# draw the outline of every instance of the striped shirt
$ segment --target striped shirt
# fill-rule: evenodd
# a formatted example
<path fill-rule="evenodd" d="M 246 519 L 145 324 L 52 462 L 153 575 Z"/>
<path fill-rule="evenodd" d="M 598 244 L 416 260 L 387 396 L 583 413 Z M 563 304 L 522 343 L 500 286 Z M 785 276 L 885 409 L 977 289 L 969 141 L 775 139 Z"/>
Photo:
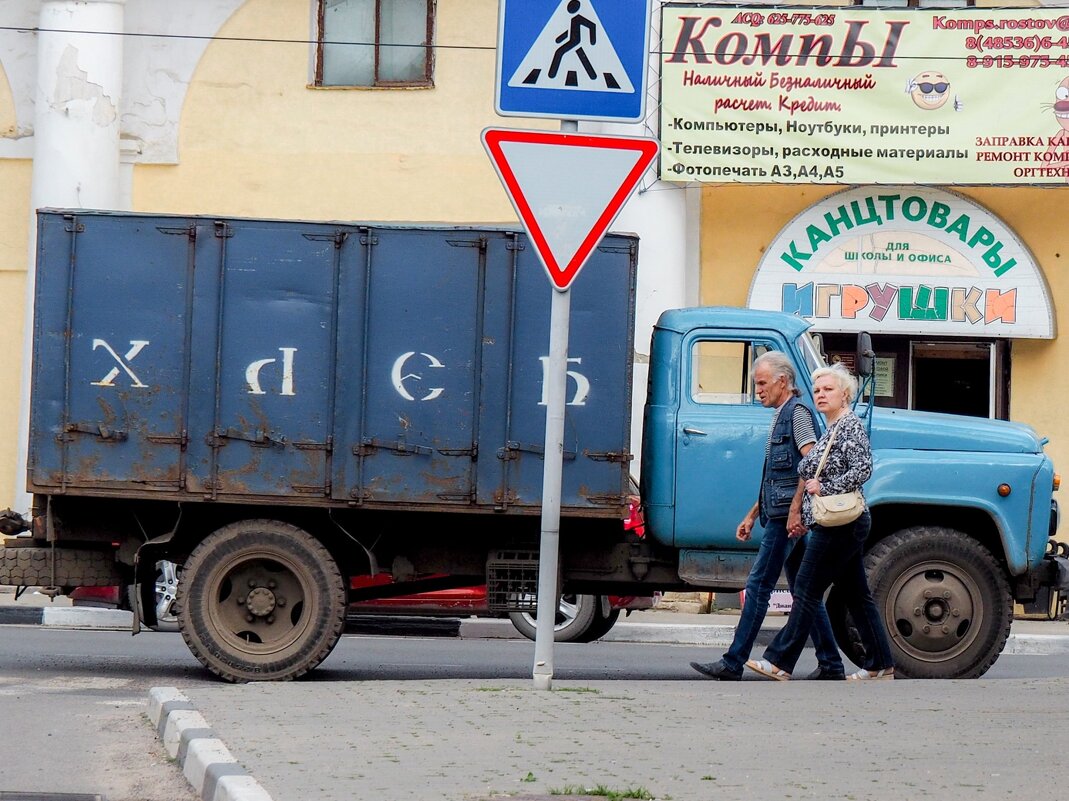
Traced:
<path fill-rule="evenodd" d="M 817 439 L 811 413 L 802 403 L 796 404 L 792 418 L 793 439 L 796 447 L 800 451 L 805 445 L 815 443 Z M 769 433 L 766 443 L 765 455 L 766 461 L 770 455 L 771 435 L 777 424 L 779 415 L 783 405 L 777 408 L 769 429 Z"/>

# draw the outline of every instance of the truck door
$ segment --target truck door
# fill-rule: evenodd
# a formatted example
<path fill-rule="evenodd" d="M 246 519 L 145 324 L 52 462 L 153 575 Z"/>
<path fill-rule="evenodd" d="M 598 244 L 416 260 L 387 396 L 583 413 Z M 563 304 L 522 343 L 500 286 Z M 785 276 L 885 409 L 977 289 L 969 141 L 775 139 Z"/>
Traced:
<path fill-rule="evenodd" d="M 189 350 L 192 243 L 189 227 L 181 221 L 47 212 L 40 215 L 34 371 L 33 438 L 30 449 L 30 479 L 33 486 L 96 486 L 144 492 L 173 491 L 182 487 L 187 377 L 184 367 Z"/>
<path fill-rule="evenodd" d="M 754 394 L 751 363 L 763 352 L 778 348 L 771 339 L 740 333 L 729 337 L 720 333 L 697 332 L 684 345 L 684 365 L 676 431 L 675 546 L 687 548 L 753 548 L 763 530 L 756 526 L 752 543 L 742 544 L 735 539 L 736 526 L 758 498 L 765 448 L 773 411 L 762 406 Z"/>
<path fill-rule="evenodd" d="M 327 469 L 334 375 L 334 301 L 340 251 L 333 231 L 315 224 L 270 224 L 237 220 L 197 234 L 211 253 L 197 263 L 218 271 L 216 303 L 203 303 L 217 318 L 203 323 L 201 331 L 219 330 L 216 343 L 203 342 L 201 350 L 215 355 L 215 359 L 202 358 L 202 365 L 217 364 L 217 375 L 194 374 L 194 384 L 214 385 L 215 393 L 211 435 L 210 477 L 205 488 L 217 493 L 298 497 L 328 495 L 330 487 Z"/>
<path fill-rule="evenodd" d="M 340 381 L 339 405 L 345 473 L 340 496 L 370 502 L 467 505 L 473 501 L 473 466 L 475 458 L 475 420 L 478 401 L 478 347 L 481 340 L 480 271 L 484 242 L 477 232 L 378 228 L 367 231 L 367 266 L 358 273 L 364 281 L 363 309 L 342 309 L 341 334 L 346 361 Z"/>

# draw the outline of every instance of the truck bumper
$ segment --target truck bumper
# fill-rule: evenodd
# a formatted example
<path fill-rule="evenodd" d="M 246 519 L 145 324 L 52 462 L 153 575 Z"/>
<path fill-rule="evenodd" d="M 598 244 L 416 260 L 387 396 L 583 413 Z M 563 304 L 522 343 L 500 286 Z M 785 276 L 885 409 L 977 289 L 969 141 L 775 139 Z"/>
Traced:
<path fill-rule="evenodd" d="M 1045 586 L 1051 589 L 1060 591 L 1069 590 L 1069 546 L 1065 543 L 1057 543 L 1059 553 L 1048 553 L 1038 569 L 1044 571 L 1043 580 L 1039 586 Z"/>

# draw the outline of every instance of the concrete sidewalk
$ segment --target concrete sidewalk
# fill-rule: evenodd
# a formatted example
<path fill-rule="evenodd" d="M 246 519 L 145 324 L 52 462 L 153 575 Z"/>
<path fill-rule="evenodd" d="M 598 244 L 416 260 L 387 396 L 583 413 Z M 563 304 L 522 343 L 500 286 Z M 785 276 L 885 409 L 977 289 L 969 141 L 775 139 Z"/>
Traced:
<path fill-rule="evenodd" d="M 943 801 L 1012 797 L 1027 786 L 1030 801 L 1062 801 L 1065 790 L 1049 767 L 1062 757 L 1059 737 L 1040 737 L 1008 752 L 1008 732 L 1037 725 L 1055 733 L 1069 727 L 1069 709 L 1058 701 L 1069 689 L 1069 680 L 902 682 L 766 682 L 748 676 L 740 683 L 694 681 L 553 681 L 552 692 L 535 691 L 530 680 L 345 681 L 317 680 L 314 674 L 299 682 L 153 688 L 146 714 L 195 791 L 206 801 L 324 801 L 437 799 L 443 801 L 594 801 L 610 792 L 646 799 L 702 801 L 712 798 L 851 798 L 892 801 L 929 794 Z M 652 610 L 621 620 L 605 639 L 620 642 L 688 643 L 727 647 L 738 615 L 682 613 Z M 1061 654 L 1069 652 L 1069 622 L 1016 620 L 1004 653 Z M 519 637 L 509 621 L 468 619 L 460 622 L 455 636 L 468 639 Z M 767 617 L 760 639 L 771 638 L 787 616 Z"/>
<path fill-rule="evenodd" d="M 959 737 L 924 737 L 924 764 L 939 764 L 939 801 L 973 801 L 980 786 L 993 797 L 1007 797 L 1028 786 L 1031 801 L 1061 800 L 1062 787 L 1036 783 L 1061 756 L 1057 737 L 1042 737 L 1007 760 L 1005 727 L 991 727 L 992 719 L 1020 727 L 1042 718 L 1046 729 L 1057 732 L 1069 726 L 1069 713 L 1056 701 L 1069 690 L 1069 679 L 1030 680 L 1020 687 L 981 680 L 965 682 L 898 682 L 858 687 L 822 682 L 792 682 L 789 686 L 756 680 L 725 684 L 710 681 L 572 682 L 554 679 L 552 692 L 535 692 L 529 680 L 355 681 L 317 680 L 314 673 L 301 682 L 154 688 L 148 697 L 148 718 L 194 790 L 207 801 L 341 801 L 369 797 L 385 801 L 431 798 L 452 801 L 562 801 L 631 790 L 642 798 L 700 801 L 722 795 L 753 798 L 852 797 L 888 801 L 917 796 L 914 772 L 899 769 L 918 760 L 913 733 L 937 728 L 969 733 L 969 762 L 961 758 Z M 728 647 L 738 613 L 704 614 L 651 609 L 622 618 L 605 640 Z M 130 612 L 70 606 L 69 600 L 0 592 L 0 622 L 130 630 Z M 1004 654 L 1069 654 L 1069 621 L 1016 620 Z M 458 621 L 432 620 L 439 635 L 471 640 L 521 637 L 508 620 L 466 618 Z M 863 724 L 862 713 L 880 722 L 878 762 L 865 750 L 875 732 Z M 398 618 L 367 622 L 367 633 L 400 633 Z M 784 614 L 769 614 L 758 641 L 768 640 L 787 618 Z M 997 766 L 978 780 L 976 764 Z"/>
<path fill-rule="evenodd" d="M 1058 733 L 1069 727 L 1069 707 L 1059 701 L 1069 689 L 1068 679 L 883 682 L 709 682 L 696 677 L 693 681 L 554 681 L 552 692 L 534 690 L 529 680 L 317 681 L 153 688 L 147 717 L 195 790 L 207 801 L 412 801 L 417 798 L 439 801 L 566 801 L 614 792 L 649 800 L 850 798 L 883 801 L 928 797 L 944 801 L 1015 798 L 1024 793 L 1030 801 L 1063 801 L 1066 792 L 1056 767 L 1064 753 Z M 1018 738 L 1039 726 L 1036 737 Z"/>

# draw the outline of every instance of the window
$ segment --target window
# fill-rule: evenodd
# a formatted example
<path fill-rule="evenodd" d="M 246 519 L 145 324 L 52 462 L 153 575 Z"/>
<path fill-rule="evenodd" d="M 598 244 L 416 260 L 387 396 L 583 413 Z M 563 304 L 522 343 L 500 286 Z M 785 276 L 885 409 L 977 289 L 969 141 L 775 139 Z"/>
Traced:
<path fill-rule="evenodd" d="M 698 404 L 732 405 L 753 403 L 752 361 L 770 349 L 767 344 L 747 342 L 700 340 L 694 343 L 691 352 L 691 399 Z"/>
<path fill-rule="evenodd" d="M 376 87 L 432 85 L 434 10 L 435 0 L 318 0 L 319 25 L 315 83 L 319 86 L 357 86 Z"/>

